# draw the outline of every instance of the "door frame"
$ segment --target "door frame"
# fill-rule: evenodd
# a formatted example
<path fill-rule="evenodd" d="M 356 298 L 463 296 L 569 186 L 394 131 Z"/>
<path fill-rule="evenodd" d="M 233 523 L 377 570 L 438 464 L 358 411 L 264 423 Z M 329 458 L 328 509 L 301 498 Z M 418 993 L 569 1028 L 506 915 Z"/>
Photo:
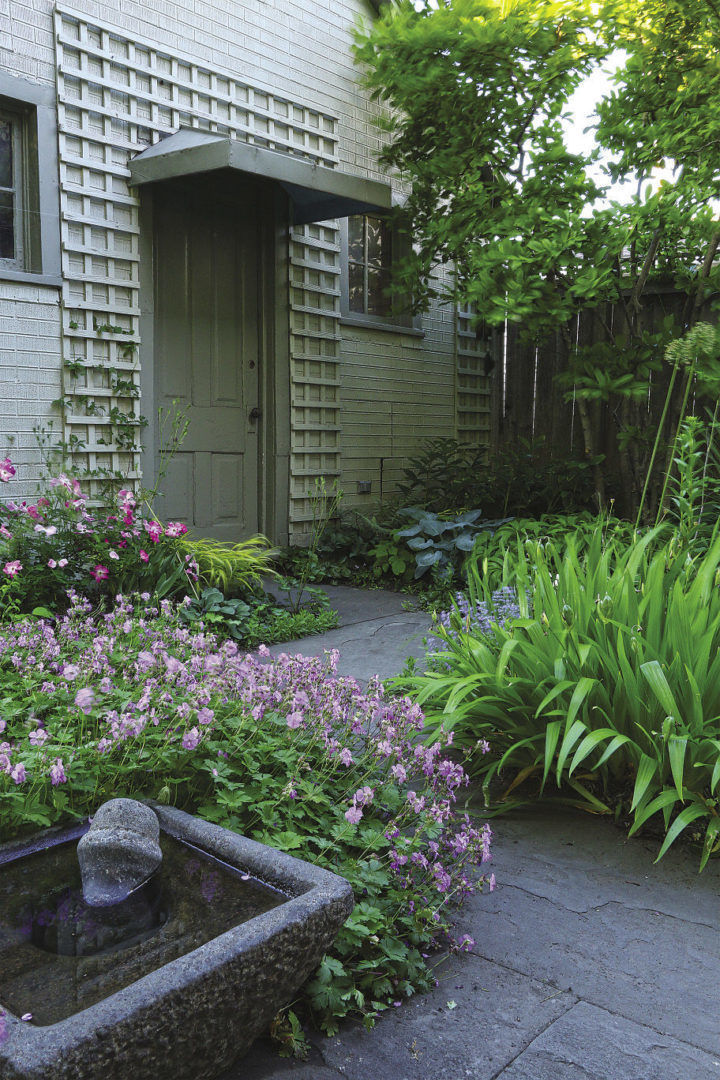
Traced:
<path fill-rule="evenodd" d="M 268 181 L 260 214 L 260 245 L 261 260 L 258 276 L 260 322 L 259 343 L 260 374 L 258 388 L 259 397 L 257 495 L 259 531 L 278 544 L 287 545 L 289 533 L 290 460 L 289 253 L 290 199 L 278 186 Z M 154 307 L 154 278 L 155 266 L 153 205 L 156 195 L 161 195 L 162 185 L 146 184 L 140 190 L 139 226 L 140 343 L 139 347 L 141 411 L 148 421 L 143 433 L 141 460 L 142 483 L 151 488 L 156 478 L 155 464 L 158 430 L 155 388 Z"/>

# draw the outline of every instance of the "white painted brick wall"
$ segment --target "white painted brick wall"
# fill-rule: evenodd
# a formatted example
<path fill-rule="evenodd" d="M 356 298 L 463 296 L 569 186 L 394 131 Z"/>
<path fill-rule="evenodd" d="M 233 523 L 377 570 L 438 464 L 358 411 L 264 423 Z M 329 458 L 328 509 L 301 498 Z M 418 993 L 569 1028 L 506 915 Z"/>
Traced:
<path fill-rule="evenodd" d="M 13 499 L 32 497 L 44 473 L 34 428 L 47 426 L 52 420 L 58 427 L 58 415 L 50 404 L 60 396 L 61 347 L 59 299 L 59 289 L 0 282 L 0 458 L 9 454 L 17 468 L 17 478 L 1 491 L 4 497 Z"/>

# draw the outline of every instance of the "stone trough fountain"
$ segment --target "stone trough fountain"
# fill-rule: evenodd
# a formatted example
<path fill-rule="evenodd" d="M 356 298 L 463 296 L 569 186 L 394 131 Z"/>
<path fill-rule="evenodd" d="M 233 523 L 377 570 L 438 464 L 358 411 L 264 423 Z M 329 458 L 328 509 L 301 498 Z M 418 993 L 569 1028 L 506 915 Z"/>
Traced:
<path fill-rule="evenodd" d="M 5 1037 L 0 1043 L 1 1080 L 198 1080 L 215 1076 L 243 1054 L 312 973 L 353 907 L 352 888 L 339 876 L 177 810 L 118 798 L 100 807 L 90 827 L 50 831 L 34 841 L 0 846 L 0 1008 L 5 1012 Z"/>

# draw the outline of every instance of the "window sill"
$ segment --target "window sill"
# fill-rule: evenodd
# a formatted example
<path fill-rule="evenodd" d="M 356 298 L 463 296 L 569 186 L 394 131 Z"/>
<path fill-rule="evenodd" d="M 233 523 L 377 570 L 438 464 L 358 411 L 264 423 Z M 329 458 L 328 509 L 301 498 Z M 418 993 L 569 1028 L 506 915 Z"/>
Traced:
<path fill-rule="evenodd" d="M 341 315 L 340 325 L 394 334 L 398 334 L 418 338 L 425 338 L 425 332 L 422 328 L 414 326 L 407 326 L 397 323 L 388 322 L 371 316 L 355 315 Z"/>
<path fill-rule="evenodd" d="M 5 269 L 0 266 L 0 282 L 7 281 L 17 282 L 32 285 L 37 285 L 61 288 L 63 283 L 62 276 L 58 274 L 53 274 L 35 273 L 28 271 L 14 270 L 9 268 Z"/>

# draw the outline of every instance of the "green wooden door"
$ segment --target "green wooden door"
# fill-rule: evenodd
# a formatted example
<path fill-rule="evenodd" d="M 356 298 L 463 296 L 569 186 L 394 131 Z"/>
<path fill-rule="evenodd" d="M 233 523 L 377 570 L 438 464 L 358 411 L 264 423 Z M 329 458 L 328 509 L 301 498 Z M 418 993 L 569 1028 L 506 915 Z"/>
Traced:
<path fill-rule="evenodd" d="M 259 238 L 260 217 L 251 186 L 245 199 L 232 206 L 211 202 L 199 192 L 162 191 L 154 200 L 154 375 L 156 404 L 168 411 L 176 401 L 178 409 L 188 408 L 189 430 L 160 487 L 163 497 L 157 501 L 157 512 L 166 520 L 183 520 L 195 533 L 221 540 L 237 540 L 258 531 L 258 396 L 260 359 Z M 160 435 L 156 451 L 159 463 Z"/>

